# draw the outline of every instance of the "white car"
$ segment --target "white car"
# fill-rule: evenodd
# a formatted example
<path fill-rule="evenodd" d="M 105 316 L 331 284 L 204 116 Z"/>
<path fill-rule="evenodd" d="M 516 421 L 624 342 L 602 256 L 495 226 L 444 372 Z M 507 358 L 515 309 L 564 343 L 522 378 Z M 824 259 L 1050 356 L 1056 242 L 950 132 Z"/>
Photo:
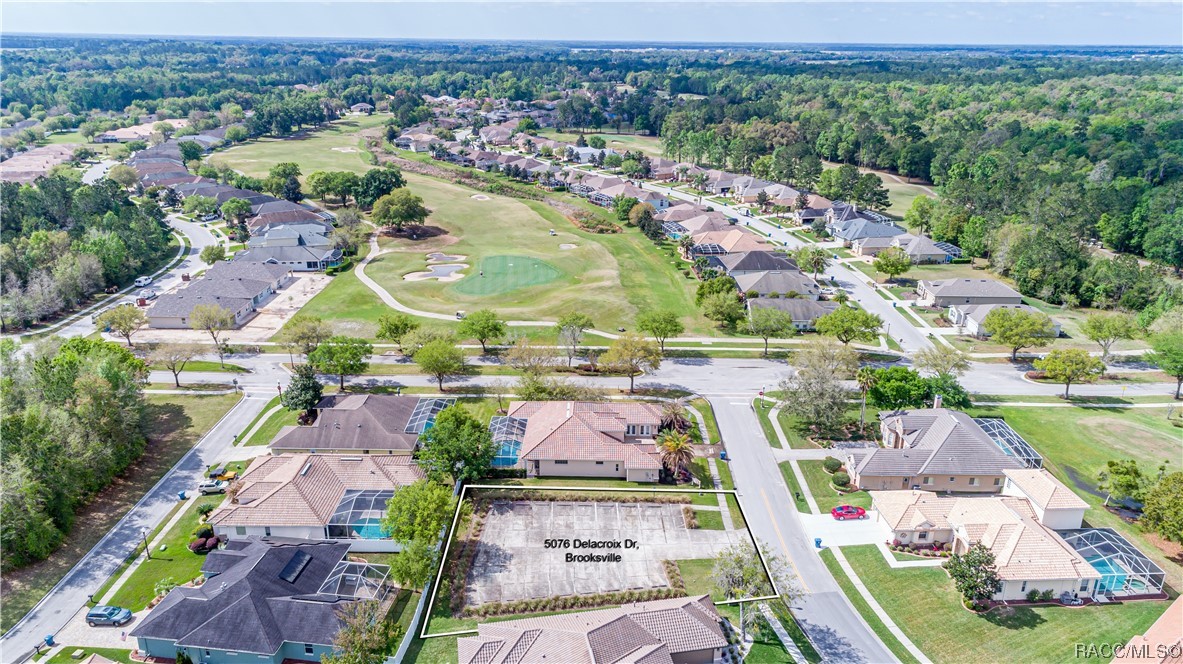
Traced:
<path fill-rule="evenodd" d="M 151 276 L 142 276 L 135 279 L 134 284 L 137 287 L 143 287 L 147 286 L 152 283 L 153 279 Z"/>
<path fill-rule="evenodd" d="M 198 486 L 198 490 L 200 494 L 205 495 L 225 493 L 228 483 L 222 480 L 208 480 L 201 482 Z"/>
<path fill-rule="evenodd" d="M 150 288 L 146 288 L 139 291 L 137 298 L 146 300 L 150 300 L 155 299 L 158 295 L 155 290 Z"/>

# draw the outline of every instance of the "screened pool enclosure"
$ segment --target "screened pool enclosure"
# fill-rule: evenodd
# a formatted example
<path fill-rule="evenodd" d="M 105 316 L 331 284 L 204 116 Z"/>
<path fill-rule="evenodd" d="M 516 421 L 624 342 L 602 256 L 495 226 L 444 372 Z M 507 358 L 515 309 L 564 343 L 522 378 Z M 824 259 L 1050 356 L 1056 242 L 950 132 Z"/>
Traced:
<path fill-rule="evenodd" d="M 386 511 L 386 504 L 394 494 L 393 490 L 346 490 L 341 500 L 335 509 L 326 526 L 326 536 L 330 539 L 383 539 L 387 537 L 380 524 L 382 518 Z"/>

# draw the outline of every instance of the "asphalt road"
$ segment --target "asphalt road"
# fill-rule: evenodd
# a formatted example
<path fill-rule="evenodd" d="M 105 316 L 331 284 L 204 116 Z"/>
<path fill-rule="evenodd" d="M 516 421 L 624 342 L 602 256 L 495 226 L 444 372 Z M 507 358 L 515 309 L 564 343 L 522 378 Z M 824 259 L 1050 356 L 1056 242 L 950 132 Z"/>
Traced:
<path fill-rule="evenodd" d="M 890 662 L 897 661 L 852 607 L 805 535 L 801 520 L 782 478 L 771 448 L 765 440 L 749 398 L 715 397 L 710 400 L 730 461 L 730 466 L 749 527 L 766 548 L 785 559 L 794 574 L 791 605 L 795 616 L 825 660 L 837 662 Z"/>

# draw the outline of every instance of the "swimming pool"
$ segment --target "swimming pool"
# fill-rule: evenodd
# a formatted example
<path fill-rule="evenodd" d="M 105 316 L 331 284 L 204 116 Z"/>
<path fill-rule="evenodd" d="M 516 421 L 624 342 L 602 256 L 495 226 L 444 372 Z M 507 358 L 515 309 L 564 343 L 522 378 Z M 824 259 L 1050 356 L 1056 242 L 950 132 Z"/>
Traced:
<path fill-rule="evenodd" d="M 1097 585 L 1097 592 L 1112 592 L 1124 590 L 1128 572 L 1116 562 L 1118 561 L 1100 556 L 1085 558 L 1102 576 Z"/>
<path fill-rule="evenodd" d="M 372 518 L 364 518 L 352 525 L 352 529 L 356 538 L 365 539 L 384 539 L 386 536 L 383 531 L 380 518 L 370 517 Z"/>

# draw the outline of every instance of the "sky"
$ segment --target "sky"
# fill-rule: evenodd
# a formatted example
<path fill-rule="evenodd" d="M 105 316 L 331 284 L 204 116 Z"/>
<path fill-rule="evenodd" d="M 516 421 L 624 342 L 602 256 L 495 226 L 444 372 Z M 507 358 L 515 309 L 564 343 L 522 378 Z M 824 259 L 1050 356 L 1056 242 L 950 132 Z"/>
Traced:
<path fill-rule="evenodd" d="M 235 36 L 473 40 L 567 40 L 655 42 L 882 44 L 1128 45 L 1183 46 L 1183 0 L 1149 2 L 989 1 L 923 1 L 917 2 L 820 0 L 809 2 L 716 2 L 561 0 L 458 2 L 339 2 L 151 0 L 137 2 L 46 0 L 29 1 L 5 0 L 0 5 L 0 33 L 43 33 L 196 36 Z"/>

